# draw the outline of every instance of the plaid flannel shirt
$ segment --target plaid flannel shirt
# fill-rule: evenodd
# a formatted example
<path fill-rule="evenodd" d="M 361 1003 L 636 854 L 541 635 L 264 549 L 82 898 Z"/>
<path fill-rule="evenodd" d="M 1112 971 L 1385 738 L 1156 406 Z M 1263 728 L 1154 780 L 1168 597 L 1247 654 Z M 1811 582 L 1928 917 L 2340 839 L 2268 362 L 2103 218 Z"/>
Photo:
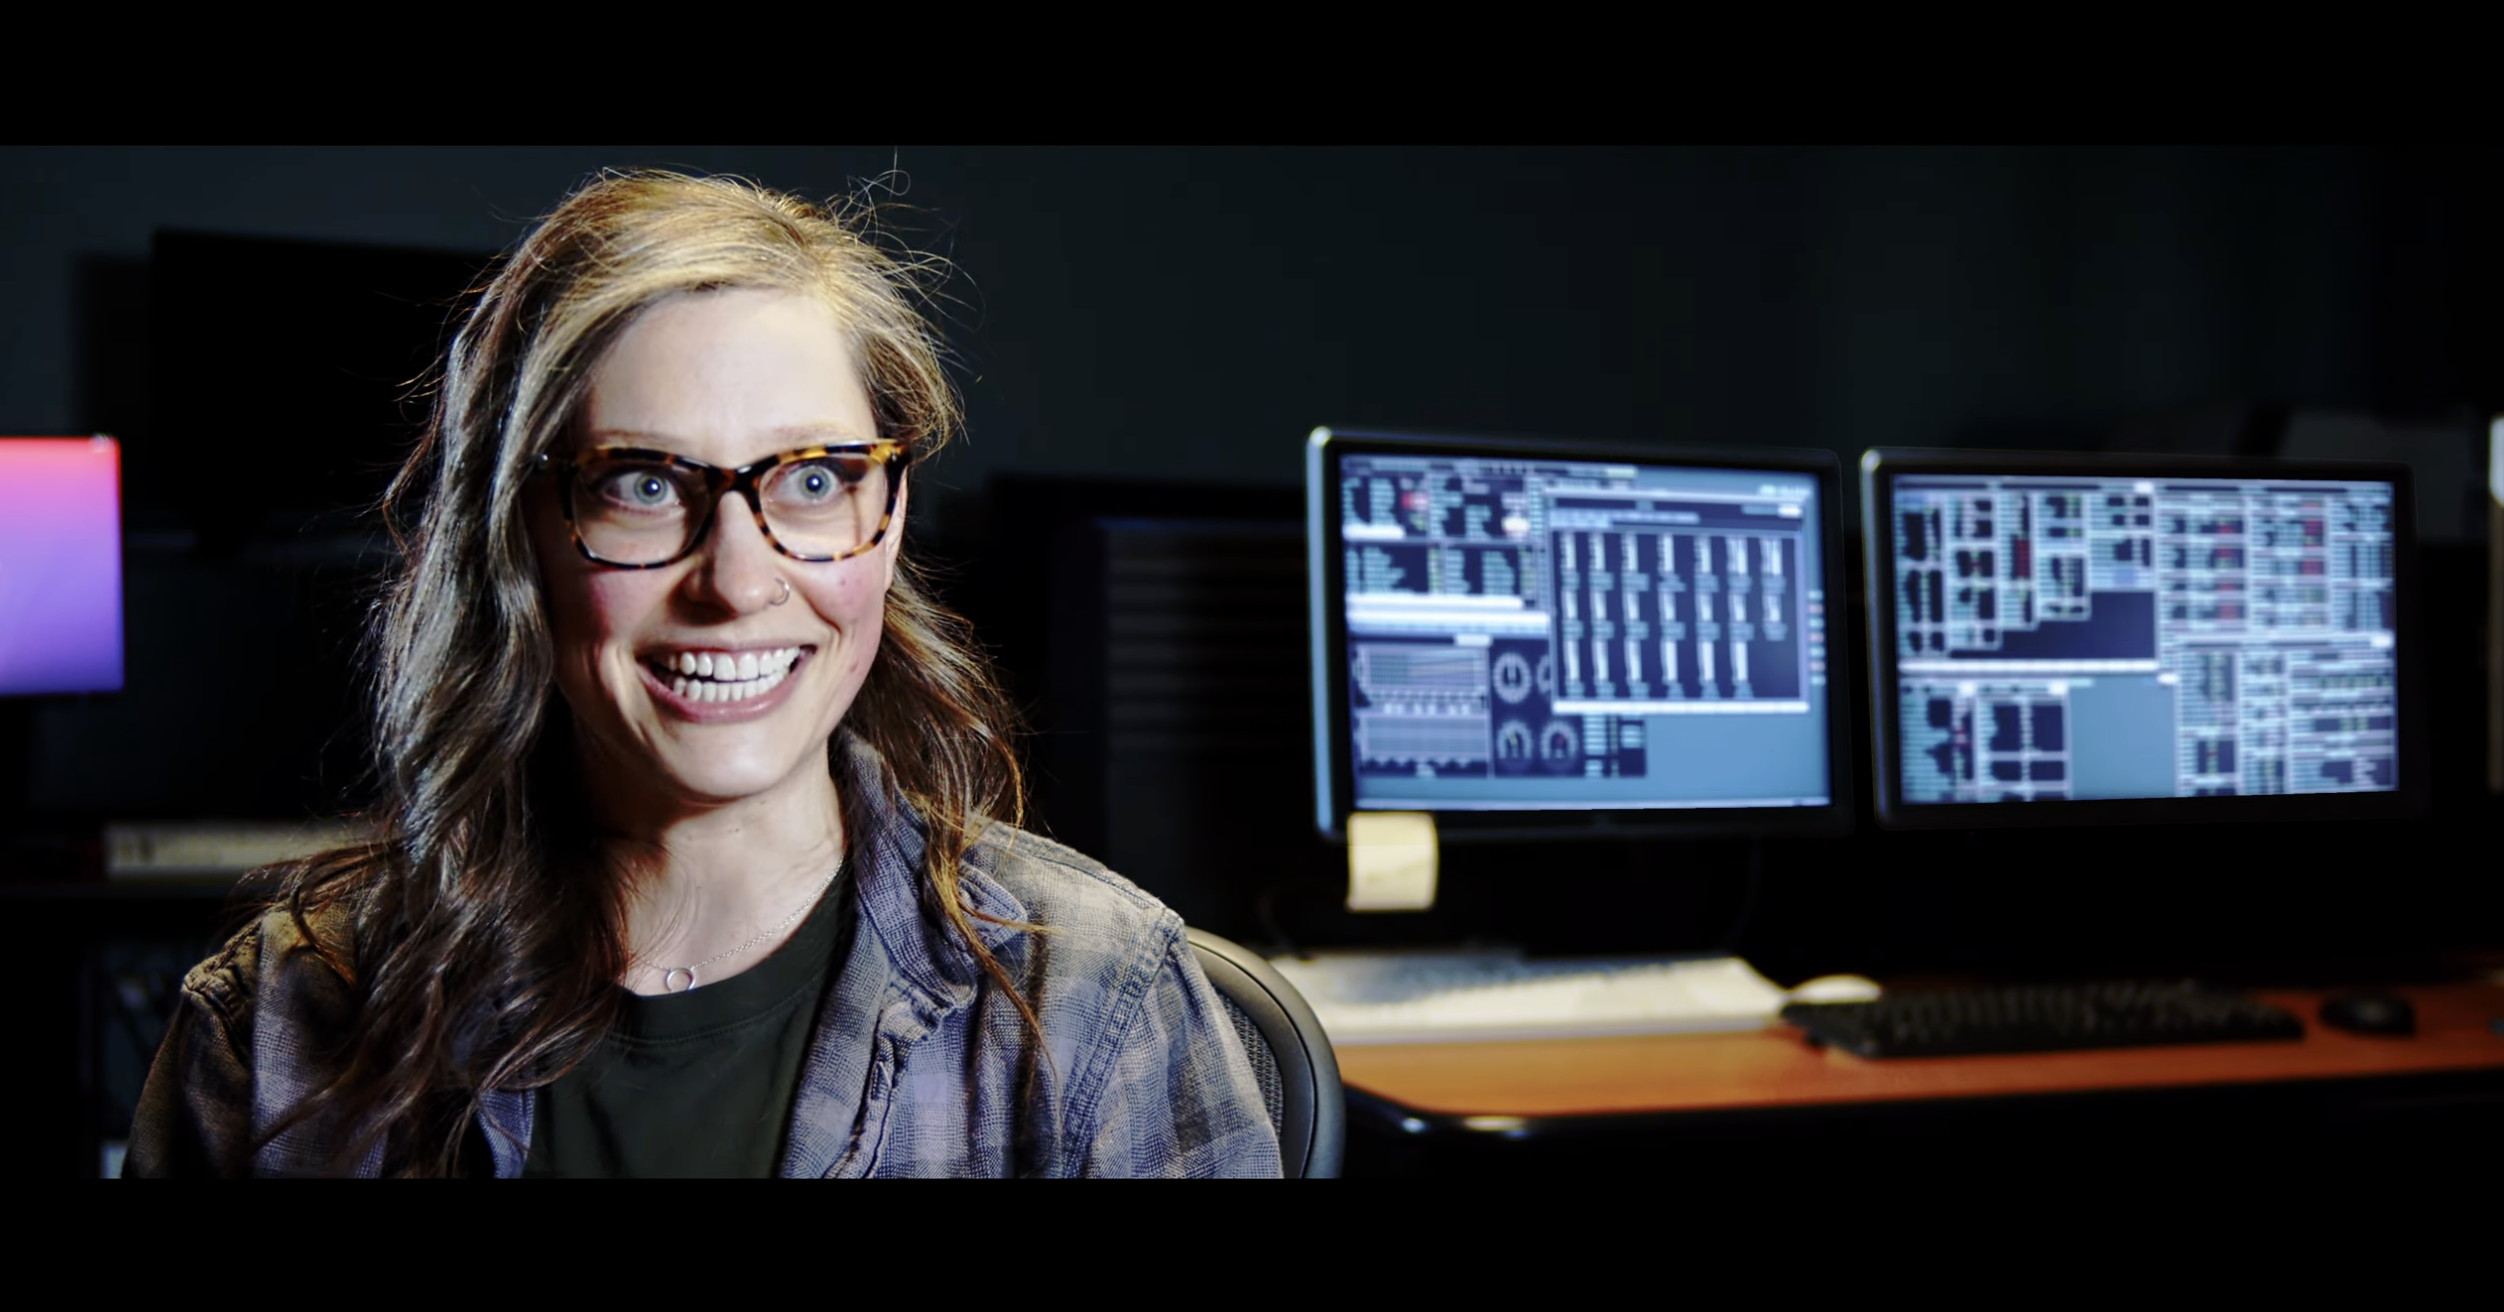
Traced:
<path fill-rule="evenodd" d="M 857 927 L 849 954 L 834 965 L 791 1110 L 780 1172 L 784 1177 L 1036 1176 L 1277 1176 L 1281 1168 L 1277 1142 L 1241 1043 L 1171 911 L 1097 863 L 1037 835 L 995 826 L 966 857 L 959 889 L 968 908 L 1010 925 L 975 922 L 985 944 L 1023 987 L 1041 1022 L 1041 1042 L 935 912 L 922 872 L 924 830 L 872 750 L 846 734 L 836 760 L 847 811 Z M 333 1169 L 345 1128 L 314 1120 L 260 1143 L 274 1121 L 330 1076 L 328 1061 L 356 1008 L 354 992 L 311 953 L 283 908 L 268 912 L 187 975 L 176 1015 L 145 1086 L 126 1160 L 126 1175 L 292 1175 Z M 485 1096 L 480 1136 L 498 1177 L 519 1176 L 536 1100 L 530 1090 L 495 1090 Z M 348 942 L 348 912 L 335 909 L 314 922 L 326 942 Z M 380 1154 L 370 1154 L 356 1173 L 375 1173 Z"/>

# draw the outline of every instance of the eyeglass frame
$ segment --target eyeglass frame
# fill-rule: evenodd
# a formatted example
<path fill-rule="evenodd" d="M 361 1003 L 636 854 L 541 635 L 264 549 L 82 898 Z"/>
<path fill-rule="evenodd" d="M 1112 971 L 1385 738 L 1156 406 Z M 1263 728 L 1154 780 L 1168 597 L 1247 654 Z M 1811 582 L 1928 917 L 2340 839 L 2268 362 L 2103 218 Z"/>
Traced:
<path fill-rule="evenodd" d="M 535 473 L 578 472 L 588 463 L 600 460 L 634 458 L 696 473 L 705 480 L 704 514 L 680 550 L 664 560 L 638 564 L 611 560 L 594 553 L 584 540 L 573 502 L 578 479 L 568 477 L 559 482 L 559 503 L 575 548 L 587 561 L 612 568 L 638 570 L 661 568 L 679 563 L 694 553 L 710 532 L 725 494 L 738 493 L 747 502 L 760 533 L 779 554 L 806 563 L 834 563 L 861 555 L 877 546 L 891 527 L 911 453 L 910 445 L 900 440 L 882 440 L 814 445 L 770 456 L 730 470 L 665 451 L 627 446 L 602 446 L 568 456 L 543 451 L 534 459 Z M 844 453 L 870 454 L 888 473 L 887 501 L 877 528 L 855 547 L 841 555 L 811 556 L 792 550 L 775 536 L 762 509 L 759 490 L 763 476 L 784 465 Z"/>

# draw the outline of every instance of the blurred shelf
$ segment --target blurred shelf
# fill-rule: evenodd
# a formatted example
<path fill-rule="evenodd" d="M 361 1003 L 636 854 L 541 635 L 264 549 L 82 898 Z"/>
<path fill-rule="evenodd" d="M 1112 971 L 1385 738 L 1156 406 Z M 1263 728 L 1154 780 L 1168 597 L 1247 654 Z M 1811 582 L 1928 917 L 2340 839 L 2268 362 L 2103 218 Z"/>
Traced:
<path fill-rule="evenodd" d="M 186 879 L 34 882 L 0 882 L 0 903 L 14 902 L 83 903 L 161 902 L 220 903 L 236 895 L 239 881 L 230 879 L 184 878 Z"/>

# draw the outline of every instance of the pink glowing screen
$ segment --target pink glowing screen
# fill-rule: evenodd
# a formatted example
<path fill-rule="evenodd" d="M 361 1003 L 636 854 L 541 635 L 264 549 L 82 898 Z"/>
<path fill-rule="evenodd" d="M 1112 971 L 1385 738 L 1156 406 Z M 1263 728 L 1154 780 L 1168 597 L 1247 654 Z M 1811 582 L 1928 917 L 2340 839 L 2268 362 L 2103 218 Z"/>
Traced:
<path fill-rule="evenodd" d="M 110 438 L 0 438 L 0 696 L 112 691 L 123 687 L 118 445 Z"/>

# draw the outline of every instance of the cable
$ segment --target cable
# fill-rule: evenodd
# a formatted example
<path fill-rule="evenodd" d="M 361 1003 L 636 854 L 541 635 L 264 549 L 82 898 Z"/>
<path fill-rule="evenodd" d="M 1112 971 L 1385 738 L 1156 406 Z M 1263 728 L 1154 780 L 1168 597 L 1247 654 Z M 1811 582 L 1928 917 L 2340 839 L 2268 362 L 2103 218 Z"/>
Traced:
<path fill-rule="evenodd" d="M 1715 949 L 1724 954 L 1735 955 L 1746 931 L 1752 923 L 1760 904 L 1763 881 L 1763 840 L 1761 836 L 1751 836 L 1748 840 L 1748 854 L 1741 905 L 1738 915 Z"/>
<path fill-rule="evenodd" d="M 1274 945 L 1273 956 L 1291 956 L 1301 960 L 1311 960 L 1310 954 L 1300 949 L 1286 932 L 1278 915 L 1278 896 L 1284 881 L 1272 881 L 1263 888 L 1256 900 L 1256 916 L 1260 927 Z"/>

